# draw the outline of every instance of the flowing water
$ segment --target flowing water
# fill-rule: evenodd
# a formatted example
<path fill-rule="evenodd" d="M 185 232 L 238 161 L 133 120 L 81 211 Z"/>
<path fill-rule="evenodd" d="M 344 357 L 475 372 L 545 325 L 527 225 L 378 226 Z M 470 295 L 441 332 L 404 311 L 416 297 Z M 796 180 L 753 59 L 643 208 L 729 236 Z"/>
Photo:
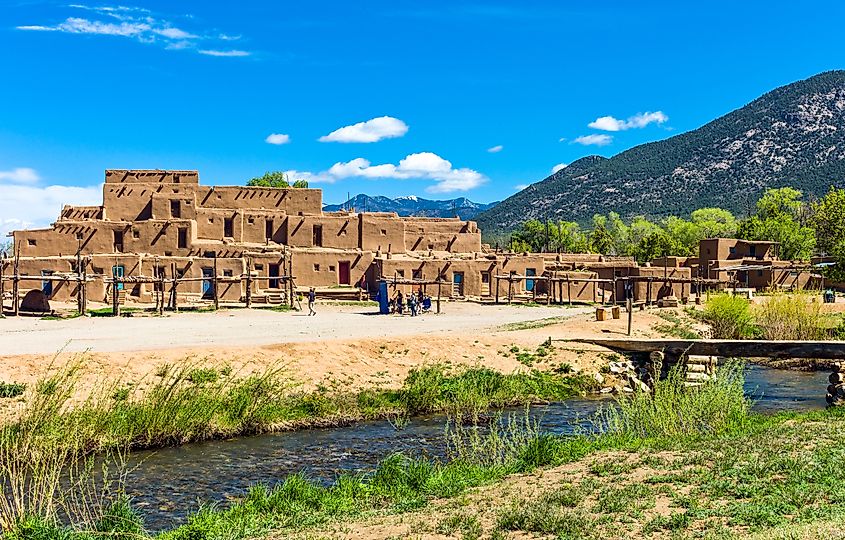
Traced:
<path fill-rule="evenodd" d="M 442 457 L 446 451 L 445 418 L 442 414 L 414 418 L 399 431 L 387 421 L 362 422 L 349 427 L 313 429 L 191 444 L 150 452 L 139 452 L 131 455 L 126 485 L 134 505 L 142 511 L 149 529 L 159 530 L 178 525 L 203 502 L 222 504 L 241 495 L 253 484 L 273 484 L 290 474 L 302 472 L 323 483 L 331 483 L 340 472 L 368 472 L 381 460 L 396 451 L 416 456 Z M 763 412 L 820 409 L 825 407 L 826 372 L 809 373 L 777 370 L 750 365 L 746 374 L 746 392 L 755 400 L 754 409 Z M 531 417 L 540 421 L 541 431 L 566 434 L 589 427 L 589 419 L 607 398 L 589 397 L 529 408 Z M 514 413 L 521 414 L 523 409 L 512 409 Z"/>

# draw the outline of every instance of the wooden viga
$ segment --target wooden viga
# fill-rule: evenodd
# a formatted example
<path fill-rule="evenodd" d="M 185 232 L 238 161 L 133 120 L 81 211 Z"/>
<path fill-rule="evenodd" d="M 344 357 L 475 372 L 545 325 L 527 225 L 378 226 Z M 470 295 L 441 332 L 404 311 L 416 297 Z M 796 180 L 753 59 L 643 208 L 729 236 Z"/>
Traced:
<path fill-rule="evenodd" d="M 830 384 L 827 388 L 826 402 L 831 406 L 840 406 L 845 405 L 845 362 L 833 363 L 833 373 L 830 374 L 829 379 Z"/>

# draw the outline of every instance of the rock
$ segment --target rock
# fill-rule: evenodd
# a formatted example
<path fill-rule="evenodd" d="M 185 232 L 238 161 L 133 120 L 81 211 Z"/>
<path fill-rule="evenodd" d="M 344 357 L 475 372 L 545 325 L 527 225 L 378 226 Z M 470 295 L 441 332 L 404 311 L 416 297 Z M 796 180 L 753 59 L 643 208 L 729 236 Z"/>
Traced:
<path fill-rule="evenodd" d="M 600 385 L 604 383 L 605 379 L 605 377 L 600 373 L 595 373 L 593 376 L 594 380 Z"/>
<path fill-rule="evenodd" d="M 605 387 L 600 390 L 601 395 L 602 394 L 608 394 L 612 393 L 614 389 L 610 387 Z"/>
<path fill-rule="evenodd" d="M 831 374 L 828 378 L 828 379 L 831 384 L 842 384 L 845 380 L 845 373 L 836 372 Z"/>

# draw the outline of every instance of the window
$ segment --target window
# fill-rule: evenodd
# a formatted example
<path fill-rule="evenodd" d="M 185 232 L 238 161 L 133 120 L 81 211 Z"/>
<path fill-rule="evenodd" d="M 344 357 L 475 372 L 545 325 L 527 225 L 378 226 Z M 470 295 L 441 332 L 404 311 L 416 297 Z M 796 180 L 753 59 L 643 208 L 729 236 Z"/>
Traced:
<path fill-rule="evenodd" d="M 412 271 L 412 275 L 413 279 L 422 279 L 422 271 L 419 269 L 415 269 Z"/>
<path fill-rule="evenodd" d="M 255 270 L 263 270 L 264 266 L 263 264 L 255 264 Z"/>
<path fill-rule="evenodd" d="M 187 228 L 178 228 L 177 246 L 179 249 L 183 249 L 187 248 L 188 241 L 187 240 L 187 232 L 188 232 Z"/>
<path fill-rule="evenodd" d="M 322 247 L 323 243 L 322 238 L 322 225 L 313 225 L 312 235 L 313 237 L 313 247 Z"/>
<path fill-rule="evenodd" d="M 233 218 L 224 218 L 224 237 L 234 238 L 233 229 Z"/>
<path fill-rule="evenodd" d="M 315 263 L 313 266 L 313 268 L 315 272 L 319 272 L 320 270 L 320 264 Z"/>
<path fill-rule="evenodd" d="M 404 270 L 397 270 L 396 273 L 397 276 L 401 278 L 404 278 L 405 274 Z"/>
<path fill-rule="evenodd" d="M 36 246 L 36 240 L 31 238 L 27 240 L 27 244 L 30 246 Z"/>
<path fill-rule="evenodd" d="M 171 217 L 176 219 L 181 218 L 181 208 L 180 201 L 176 200 L 170 200 L 170 209 Z"/>
<path fill-rule="evenodd" d="M 763 277 L 763 270 L 758 270 L 757 272 L 757 276 L 759 277 Z"/>
<path fill-rule="evenodd" d="M 76 239 L 79 240 L 83 240 L 84 238 L 84 234 L 81 232 L 77 232 L 76 235 Z"/>
<path fill-rule="evenodd" d="M 132 231 L 132 235 L 133 239 L 139 239 L 140 237 L 140 231 L 136 229 L 133 229 Z"/>
<path fill-rule="evenodd" d="M 382 236 L 386 236 L 387 234 L 387 230 L 385 229 L 381 229 L 380 233 Z"/>
<path fill-rule="evenodd" d="M 223 276 L 226 277 L 232 277 L 233 275 L 233 271 L 231 270 L 223 270 Z"/>
<path fill-rule="evenodd" d="M 730 247 L 729 249 L 729 253 L 732 254 L 736 254 L 736 247 Z"/>
<path fill-rule="evenodd" d="M 254 223 L 254 217 L 249 217 L 248 220 L 248 224 L 253 225 Z"/>
<path fill-rule="evenodd" d="M 749 252 L 751 257 L 756 257 L 756 247 L 755 245 L 751 245 L 749 248 Z"/>
<path fill-rule="evenodd" d="M 208 220 L 207 220 L 209 224 L 213 224 L 214 222 L 214 218 L 212 217 L 208 217 Z"/>
<path fill-rule="evenodd" d="M 203 257 L 206 258 L 215 258 L 216 254 L 214 251 L 204 251 L 203 253 Z"/>
<path fill-rule="evenodd" d="M 328 268 L 330 272 L 335 272 L 336 270 L 336 269 L 335 265 L 329 265 L 329 268 Z"/>
<path fill-rule="evenodd" d="M 124 235 L 123 231 L 114 230 L 113 232 L 113 236 L 114 252 L 123 252 L 123 247 Z"/>
<path fill-rule="evenodd" d="M 166 257 L 168 257 L 172 256 L 172 251 L 170 251 L 166 250 L 164 254 L 165 254 Z"/>
<path fill-rule="evenodd" d="M 265 238 L 268 240 L 272 240 L 273 236 L 274 226 L 274 222 L 272 219 L 266 218 L 265 225 Z"/>

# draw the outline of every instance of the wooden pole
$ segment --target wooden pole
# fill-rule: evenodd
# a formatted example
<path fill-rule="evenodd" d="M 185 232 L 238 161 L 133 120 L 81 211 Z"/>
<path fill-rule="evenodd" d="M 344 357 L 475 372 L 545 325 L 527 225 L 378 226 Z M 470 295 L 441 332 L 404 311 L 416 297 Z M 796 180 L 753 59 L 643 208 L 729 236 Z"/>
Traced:
<path fill-rule="evenodd" d="M 632 316 L 633 312 L 632 305 L 632 300 L 630 296 L 631 295 L 627 295 L 626 303 L 627 315 L 627 335 L 630 336 L 632 329 Z"/>
<path fill-rule="evenodd" d="M 251 258 L 247 257 L 246 271 L 247 271 L 246 279 L 246 283 L 245 302 L 247 308 L 251 308 Z"/>
<path fill-rule="evenodd" d="M 537 282 L 535 279 L 533 282 L 532 290 L 532 294 L 533 298 L 532 297 L 532 302 L 536 304 L 537 298 Z"/>
<path fill-rule="evenodd" d="M 508 279 L 508 304 L 511 304 L 512 300 L 513 288 L 513 282 L 512 273 L 510 273 Z"/>
<path fill-rule="evenodd" d="M 87 272 L 88 256 L 82 261 L 82 285 L 81 283 L 82 291 L 82 314 L 85 314 L 87 311 Z"/>
<path fill-rule="evenodd" d="M 292 310 L 294 306 L 294 297 L 296 293 L 292 267 L 292 255 L 290 250 L 286 250 L 286 254 L 288 269 L 288 277 L 289 301 L 289 306 Z"/>
<path fill-rule="evenodd" d="M 164 309 L 165 305 L 165 275 L 162 266 L 159 270 L 159 290 L 158 292 L 160 301 L 158 307 L 159 315 L 163 316 Z"/>
<path fill-rule="evenodd" d="M 500 295 L 499 291 L 500 285 L 500 279 L 497 274 L 497 276 L 495 276 L 495 288 L 496 286 L 495 295 L 495 303 L 498 305 L 500 302 Z"/>
<path fill-rule="evenodd" d="M 5 251 L 0 254 L 0 318 L 4 318 L 4 299 L 5 295 L 4 278 L 5 255 Z"/>
<path fill-rule="evenodd" d="M 14 268 L 13 287 L 13 312 L 15 316 L 19 316 L 19 257 L 20 247 L 16 242 L 13 270 Z"/>
<path fill-rule="evenodd" d="M 176 267 L 175 263 L 171 263 L 171 279 L 170 302 L 170 308 L 175 311 L 176 309 Z"/>
<path fill-rule="evenodd" d="M 219 309 L 218 279 L 218 271 L 217 254 L 216 251 L 214 255 L 213 266 L 213 271 L 214 275 L 213 280 L 213 289 L 214 309 L 217 310 Z"/>
<path fill-rule="evenodd" d="M 438 270 L 437 293 L 437 298 L 436 311 L 439 315 L 441 311 L 441 295 L 442 279 L 443 271 L 442 267 L 439 267 Z"/>
<path fill-rule="evenodd" d="M 571 308 L 572 305 L 571 288 L 570 281 L 570 277 L 568 273 L 566 276 L 567 296 L 568 304 Z"/>
<path fill-rule="evenodd" d="M 112 302 L 113 316 L 118 317 L 120 316 L 119 291 L 119 284 L 118 284 L 116 268 L 113 265 L 112 286 Z"/>

